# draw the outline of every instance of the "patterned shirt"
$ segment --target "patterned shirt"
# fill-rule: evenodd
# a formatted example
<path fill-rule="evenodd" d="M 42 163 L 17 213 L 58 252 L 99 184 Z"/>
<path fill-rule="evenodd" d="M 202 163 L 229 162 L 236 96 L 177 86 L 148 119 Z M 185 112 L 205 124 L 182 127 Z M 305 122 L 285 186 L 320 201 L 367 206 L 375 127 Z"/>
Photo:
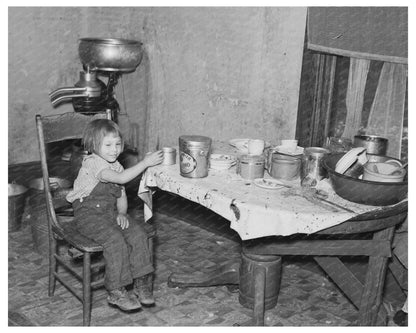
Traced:
<path fill-rule="evenodd" d="M 106 182 L 100 178 L 102 170 L 106 169 L 110 169 L 116 172 L 121 173 L 124 169 L 122 165 L 117 161 L 113 163 L 108 162 L 98 155 L 93 153 L 94 154 L 89 155 L 84 158 L 78 175 L 74 183 L 73 190 L 67 194 L 66 199 L 71 203 L 78 199 L 82 202 L 84 198 L 88 196 L 99 182 Z"/>

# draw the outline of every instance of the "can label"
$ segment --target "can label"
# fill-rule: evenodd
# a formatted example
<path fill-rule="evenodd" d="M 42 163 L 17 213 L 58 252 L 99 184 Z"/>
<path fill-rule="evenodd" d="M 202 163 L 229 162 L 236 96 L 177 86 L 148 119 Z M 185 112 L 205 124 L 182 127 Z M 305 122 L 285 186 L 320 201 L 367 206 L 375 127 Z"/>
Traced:
<path fill-rule="evenodd" d="M 194 157 L 184 152 L 180 152 L 180 169 L 183 174 L 187 174 L 190 173 L 196 169 L 197 165 L 197 163 Z"/>

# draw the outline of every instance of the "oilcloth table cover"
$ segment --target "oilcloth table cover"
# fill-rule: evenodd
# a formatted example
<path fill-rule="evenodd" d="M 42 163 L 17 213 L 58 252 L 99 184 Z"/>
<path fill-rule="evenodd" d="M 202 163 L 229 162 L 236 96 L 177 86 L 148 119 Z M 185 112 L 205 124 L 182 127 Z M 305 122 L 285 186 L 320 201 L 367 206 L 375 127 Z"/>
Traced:
<path fill-rule="evenodd" d="M 230 227 L 238 233 L 242 240 L 246 240 L 269 236 L 285 236 L 297 233 L 310 234 L 341 223 L 353 217 L 366 212 L 375 211 L 382 207 L 369 206 L 353 203 L 343 199 L 334 192 L 327 181 L 322 181 L 320 185 L 328 194 L 327 200 L 354 211 L 350 212 L 338 208 L 330 209 L 326 206 L 316 204 L 299 195 L 293 195 L 293 189 L 300 188 L 300 181 L 288 182 L 294 188 L 266 189 L 257 186 L 252 182 L 245 180 L 236 174 L 236 167 L 234 166 L 227 170 L 209 170 L 208 176 L 204 178 L 187 178 L 180 175 L 180 167 L 178 161 L 175 165 L 167 166 L 160 165 L 148 168 L 142 177 L 138 193 L 139 197 L 144 201 L 144 215 L 146 221 L 152 217 L 152 188 L 156 187 L 162 190 L 176 194 L 208 208 L 230 221 Z M 237 155 L 237 151 L 226 144 L 217 142 L 213 144 L 212 153 L 231 154 Z M 268 177 L 267 171 L 264 178 Z"/>

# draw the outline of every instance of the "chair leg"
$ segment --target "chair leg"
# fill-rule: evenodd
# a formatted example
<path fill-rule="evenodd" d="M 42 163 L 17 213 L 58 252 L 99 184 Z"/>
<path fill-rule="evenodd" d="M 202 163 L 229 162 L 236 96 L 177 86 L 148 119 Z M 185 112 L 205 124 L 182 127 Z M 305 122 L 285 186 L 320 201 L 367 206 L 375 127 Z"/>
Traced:
<path fill-rule="evenodd" d="M 148 240 L 148 245 L 150 252 L 151 258 L 150 258 L 151 260 L 152 265 L 154 262 L 154 255 L 153 242 L 154 244 L 153 239 L 153 237 L 149 237 Z"/>
<path fill-rule="evenodd" d="M 92 301 L 91 288 L 91 253 L 84 253 L 83 264 L 83 326 L 90 326 L 91 312 L 91 305 Z"/>
<path fill-rule="evenodd" d="M 55 273 L 57 270 L 57 262 L 55 256 L 56 253 L 57 255 L 57 242 L 55 238 L 51 237 L 49 240 L 49 271 L 48 292 L 48 296 L 50 297 L 54 295 L 54 293 L 56 285 L 56 280 Z"/>

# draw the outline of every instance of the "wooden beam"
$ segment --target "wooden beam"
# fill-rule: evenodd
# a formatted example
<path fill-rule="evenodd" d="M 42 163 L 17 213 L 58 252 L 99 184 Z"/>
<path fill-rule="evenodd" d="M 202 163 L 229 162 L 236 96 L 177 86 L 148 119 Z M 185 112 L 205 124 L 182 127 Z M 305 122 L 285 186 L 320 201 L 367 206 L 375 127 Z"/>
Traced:
<path fill-rule="evenodd" d="M 330 277 L 345 294 L 356 307 L 358 309 L 360 305 L 363 285 L 357 278 L 341 261 L 341 260 L 335 257 L 314 257 L 315 260 L 319 265 Z"/>
<path fill-rule="evenodd" d="M 288 241 L 283 240 L 265 244 L 258 244 L 245 246 L 244 253 L 267 255 L 302 255 L 325 256 L 364 256 L 385 257 L 387 258 L 391 256 L 390 242 L 387 240 L 310 240 Z"/>

